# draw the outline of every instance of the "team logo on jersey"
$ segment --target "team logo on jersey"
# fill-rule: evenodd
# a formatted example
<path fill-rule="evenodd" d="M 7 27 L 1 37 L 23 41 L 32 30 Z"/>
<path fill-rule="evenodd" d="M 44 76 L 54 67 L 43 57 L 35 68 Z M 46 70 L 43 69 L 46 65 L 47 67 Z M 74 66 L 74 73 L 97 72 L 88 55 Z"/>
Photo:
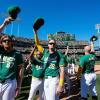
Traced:
<path fill-rule="evenodd" d="M 89 58 L 89 60 L 96 60 L 94 59 L 96 58 L 93 57 Z"/>
<path fill-rule="evenodd" d="M 14 65 L 15 58 L 11 57 L 4 56 L 3 58 L 3 62 L 6 66 L 6 68 L 12 68 Z"/>
<path fill-rule="evenodd" d="M 36 65 L 36 69 L 38 70 L 43 69 L 42 66 Z"/>
<path fill-rule="evenodd" d="M 49 67 L 51 69 L 55 69 L 55 64 L 51 63 Z"/>

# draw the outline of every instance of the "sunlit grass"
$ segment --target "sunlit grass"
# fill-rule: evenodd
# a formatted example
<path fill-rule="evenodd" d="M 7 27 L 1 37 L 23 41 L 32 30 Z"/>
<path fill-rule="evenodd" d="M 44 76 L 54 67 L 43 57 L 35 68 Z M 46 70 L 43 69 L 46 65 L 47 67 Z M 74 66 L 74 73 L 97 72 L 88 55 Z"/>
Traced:
<path fill-rule="evenodd" d="M 98 100 L 100 100 L 100 74 L 97 75 L 96 87 L 98 95 Z M 91 95 L 90 95 L 88 99 L 88 100 L 92 100 Z"/>

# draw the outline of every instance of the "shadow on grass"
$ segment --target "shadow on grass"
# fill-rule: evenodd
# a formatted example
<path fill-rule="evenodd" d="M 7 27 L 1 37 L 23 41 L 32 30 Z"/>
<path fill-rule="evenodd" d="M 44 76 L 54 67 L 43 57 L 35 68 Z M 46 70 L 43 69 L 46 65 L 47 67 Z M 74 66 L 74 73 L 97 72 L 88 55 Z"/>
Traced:
<path fill-rule="evenodd" d="M 20 96 L 17 97 L 16 100 L 27 100 L 28 99 L 28 95 L 30 94 L 27 93 L 21 93 Z"/>

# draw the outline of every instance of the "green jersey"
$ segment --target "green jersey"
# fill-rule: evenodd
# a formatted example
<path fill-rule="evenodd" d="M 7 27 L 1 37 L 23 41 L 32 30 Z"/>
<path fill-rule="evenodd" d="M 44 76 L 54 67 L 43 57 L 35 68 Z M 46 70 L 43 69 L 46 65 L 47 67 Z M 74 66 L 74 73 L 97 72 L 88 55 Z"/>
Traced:
<path fill-rule="evenodd" d="M 72 64 L 72 60 L 71 57 L 70 57 L 66 55 L 65 54 L 65 59 L 67 63 Z"/>
<path fill-rule="evenodd" d="M 64 57 L 63 54 L 62 55 L 59 51 L 58 53 L 57 51 L 51 54 L 50 54 L 48 50 L 46 51 L 45 49 L 44 54 L 44 58 L 43 56 L 45 70 L 45 77 L 48 76 L 50 76 L 55 77 L 59 75 L 60 67 L 65 65 Z"/>
<path fill-rule="evenodd" d="M 67 66 L 68 62 L 68 56 L 66 55 L 64 55 L 65 66 Z"/>
<path fill-rule="evenodd" d="M 80 67 L 84 68 L 83 69 L 83 72 L 81 73 L 90 73 L 94 72 L 95 60 L 95 55 L 91 54 L 89 54 L 82 56 L 80 59 Z"/>
<path fill-rule="evenodd" d="M 39 78 L 43 78 L 44 75 L 43 72 L 44 71 L 43 64 L 42 60 L 37 59 L 33 57 L 31 61 L 32 69 L 32 76 Z"/>
<path fill-rule="evenodd" d="M 0 80 L 3 81 L 7 79 L 12 79 L 16 78 L 16 77 L 18 73 L 18 65 L 22 64 L 23 62 L 22 55 L 20 54 L 21 53 L 15 50 L 13 50 L 13 51 L 9 53 L 5 52 L 5 50 L 2 50 L 2 52 L 0 52 Z"/>

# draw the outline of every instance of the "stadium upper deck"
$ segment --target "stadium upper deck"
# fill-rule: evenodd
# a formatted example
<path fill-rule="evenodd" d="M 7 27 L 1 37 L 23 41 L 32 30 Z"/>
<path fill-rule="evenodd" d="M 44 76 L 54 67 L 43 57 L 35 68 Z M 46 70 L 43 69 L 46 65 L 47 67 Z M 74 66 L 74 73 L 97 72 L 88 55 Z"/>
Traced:
<path fill-rule="evenodd" d="M 78 42 L 75 38 L 74 40 L 67 40 L 69 41 L 63 40 L 64 41 L 60 40 L 56 40 L 57 42 L 57 48 L 61 50 L 63 52 L 65 52 L 67 45 L 69 46 L 69 50 L 68 53 L 71 54 L 83 54 L 83 50 L 84 46 L 88 45 L 89 44 L 88 41 L 83 40 L 79 41 Z M 15 43 L 15 48 L 16 48 L 24 53 L 27 52 L 25 53 L 29 53 L 31 49 L 31 46 L 35 45 L 34 44 L 34 39 L 30 39 L 26 38 L 13 36 Z M 48 41 L 46 40 L 40 40 L 41 45 L 45 48 L 47 48 Z M 97 56 L 100 56 L 100 51 L 97 50 L 96 53 Z M 2 34 L 3 35 L 2 33 L 0 36 L 0 38 Z"/>

